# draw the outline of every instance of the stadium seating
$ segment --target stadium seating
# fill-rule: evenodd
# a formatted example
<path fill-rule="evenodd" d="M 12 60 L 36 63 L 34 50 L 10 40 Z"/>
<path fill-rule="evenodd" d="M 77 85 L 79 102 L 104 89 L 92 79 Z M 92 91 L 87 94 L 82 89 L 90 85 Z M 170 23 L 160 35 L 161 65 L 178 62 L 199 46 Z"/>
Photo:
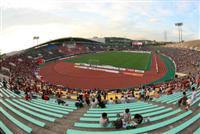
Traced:
<path fill-rule="evenodd" d="M 0 128 L 7 134 L 13 134 L 13 133 L 0 119 Z"/>
<path fill-rule="evenodd" d="M 190 110 L 187 111 L 183 108 L 176 105 L 179 99 L 183 96 L 180 90 L 182 86 L 187 88 L 187 97 L 190 98 L 192 94 L 191 88 L 193 87 L 197 88 L 197 84 L 194 84 L 194 78 L 193 80 L 183 77 L 183 81 L 179 78 L 165 83 L 174 93 L 170 95 L 163 95 L 159 98 L 153 98 L 153 100 L 148 100 L 148 103 L 135 99 L 134 103 L 118 104 L 106 104 L 106 108 L 90 108 L 86 106 L 81 109 L 75 107 L 75 102 L 67 100 L 64 105 L 60 105 L 56 102 L 57 90 L 58 89 L 62 91 L 67 89 L 63 87 L 52 85 L 50 83 L 41 81 L 35 78 L 38 67 L 35 63 L 38 57 L 47 61 L 58 57 L 60 58 L 82 54 L 85 53 L 103 51 L 107 49 L 105 46 L 93 44 L 95 42 L 88 43 L 82 40 L 74 46 L 72 42 L 71 48 L 65 46 L 65 42 L 61 43 L 57 45 L 49 43 L 45 44 L 44 46 L 31 48 L 21 54 L 6 57 L 0 64 L 0 67 L 11 68 L 13 64 L 11 76 L 12 74 L 11 82 L 18 83 L 14 80 L 20 75 L 23 79 L 20 86 L 13 85 L 11 86 L 8 85 L 8 89 L 3 88 L 3 85 L 0 81 L 0 130 L 7 134 L 20 133 L 47 133 L 51 131 L 54 133 L 79 134 L 119 134 L 124 133 L 124 134 L 147 133 L 160 133 L 169 134 L 182 133 L 191 126 L 191 131 L 195 134 L 200 134 L 200 129 L 198 125 L 200 117 L 199 109 L 200 107 L 200 90 L 197 90 L 196 98 L 192 102 Z M 118 113 L 122 114 L 126 108 L 129 108 L 131 115 L 140 114 L 144 117 L 148 117 L 150 122 L 144 122 L 136 128 L 128 130 L 125 129 L 115 130 L 111 123 L 108 126 L 104 127 L 99 124 L 99 119 L 104 111 L 108 114 L 109 121 L 113 121 L 117 119 L 116 114 Z M 199 62 L 199 52 L 195 51 L 170 48 L 159 47 L 160 52 L 169 56 L 177 63 L 177 71 L 187 71 Z M 41 90 L 35 89 L 37 84 L 40 88 L 47 87 L 53 91 L 48 91 L 48 94 L 51 100 L 47 101 L 41 99 Z M 37 99 L 33 99 L 28 101 L 23 99 L 28 90 L 29 93 L 29 88 L 37 95 Z M 170 80 L 174 70 L 170 63 L 166 63 L 167 68 L 160 68 L 160 71 L 169 70 L 169 74 Z M 18 95 L 14 93 L 15 88 L 22 93 Z M 153 91 L 157 85 L 153 85 L 148 88 Z M 147 48 L 144 50 L 157 51 L 155 48 Z M 122 45 L 113 47 L 116 48 L 123 49 Z M 30 80 L 36 83 L 32 88 Z M 9 75 L 9 72 L 3 72 L 0 70 L 2 74 Z M 132 41 L 126 44 L 130 47 Z M 24 83 L 28 83 L 27 85 L 20 87 Z M 127 95 L 128 93 L 122 92 L 121 94 Z M 183 83 L 180 87 L 178 82 Z M 72 91 L 75 97 L 76 92 Z M 121 44 L 121 42 L 117 43 L 117 44 Z M 33 58 L 28 58 L 29 56 Z"/>
<path fill-rule="evenodd" d="M 160 116 L 152 117 L 148 116 L 148 114 L 144 115 L 142 113 L 142 116 L 145 117 L 150 117 L 150 122 L 156 121 L 162 119 L 163 119 L 170 116 L 174 115 L 182 111 L 179 109 L 178 110 L 172 111 L 165 114 L 161 114 Z M 89 124 L 91 123 L 75 123 L 75 126 L 78 127 L 93 128 L 103 128 L 101 125 L 93 123 Z M 83 121 L 93 121 L 91 122 L 97 121 L 98 123 L 99 119 L 100 118 L 85 118 L 85 120 L 81 119 Z M 109 117 L 110 121 L 113 121 L 117 119 L 115 118 L 110 118 Z M 140 112 L 137 112 L 137 114 L 141 114 Z M 154 116 L 157 114 L 152 115 Z M 109 127 L 111 127 L 110 125 Z"/>
<path fill-rule="evenodd" d="M 18 108 L 23 111 L 31 115 L 39 118 L 45 120 L 52 122 L 56 121 L 55 120 L 55 118 L 49 117 L 36 112 L 32 111 L 21 106 L 17 104 L 10 100 L 6 99 L 7 103 L 8 101 L 9 103 L 17 108 Z"/>
<path fill-rule="evenodd" d="M 1 93 L 7 97 L 10 97 L 10 95 L 5 92 L 4 93 L 4 89 L 3 91 L 1 87 L 0 89 Z"/>
<path fill-rule="evenodd" d="M 73 109 L 69 111 L 72 111 L 76 109 L 78 108 L 76 108 L 74 103 L 70 104 L 67 105 L 68 106 L 58 105 L 59 104 L 55 103 L 55 99 L 54 101 L 51 101 L 51 98 L 49 101 L 45 101 L 41 99 L 36 99 L 32 100 L 32 102 L 37 104 L 38 103 L 48 104 L 50 106 L 57 107 L 57 108 L 62 110 L 63 109 Z M 68 103 L 67 101 L 66 105 L 67 103 Z"/>
<path fill-rule="evenodd" d="M 4 101 L 0 99 L 0 102 L 6 107 L 14 113 L 26 120 L 27 120 L 32 123 L 41 127 L 44 127 L 45 125 L 45 123 L 35 119 L 30 116 L 27 115 L 12 107 L 7 103 Z"/>
<path fill-rule="evenodd" d="M 200 119 L 200 113 L 194 116 L 190 119 L 186 121 L 182 124 L 164 133 L 165 134 L 174 134 L 178 133 L 187 127 L 192 124 L 199 119 Z"/>
<path fill-rule="evenodd" d="M 200 128 L 199 128 L 196 130 L 195 131 L 193 134 L 199 134 L 200 132 Z"/>
<path fill-rule="evenodd" d="M 138 109 L 136 110 L 131 112 L 132 116 L 133 115 L 136 113 L 150 113 L 154 112 L 152 113 L 160 112 L 165 111 L 163 112 L 171 110 L 171 108 L 164 109 L 166 108 L 162 106 L 160 107 L 153 108 L 151 109 L 152 108 L 145 110 L 147 109 L 140 110 L 142 109 Z M 100 114 L 87 114 L 87 113 L 83 115 L 86 117 L 99 117 L 102 115 Z M 108 114 L 109 118 L 110 117 L 116 116 L 116 113 L 119 113 L 117 112 L 115 113 Z"/>
<path fill-rule="evenodd" d="M 49 111 L 62 114 L 68 114 L 69 113 L 67 109 L 67 111 L 65 110 L 66 111 L 62 110 L 63 111 L 55 109 L 52 107 L 47 106 L 49 105 L 41 104 L 41 105 L 30 103 L 32 102 L 28 102 L 24 100 L 20 99 L 20 101 L 30 105 L 32 106 L 36 106 L 35 107 Z"/>
<path fill-rule="evenodd" d="M 45 127 L 46 125 L 46 123 L 42 121 L 55 122 L 57 118 L 62 118 L 62 117 L 70 112 L 72 112 L 76 109 L 78 109 L 74 106 L 72 106 L 72 102 L 71 101 L 71 106 L 63 106 L 56 104 L 58 103 L 49 102 L 47 103 L 40 99 L 36 99 L 34 102 L 36 103 L 33 103 L 33 101 L 27 101 L 20 99 L 16 99 L 16 97 L 12 96 L 8 97 L 10 98 L 4 98 L 0 99 L 0 105 L 1 103 L 3 107 L 0 106 L 0 110 L 1 114 L 22 130 L 27 133 L 32 133 L 33 130 L 31 129 L 34 129 L 20 120 L 23 119 L 29 122 L 34 125 L 38 126 L 39 127 Z M 3 132 L 7 134 L 11 134 L 13 133 L 0 119 L 0 127 Z M 14 114 L 16 116 L 13 116 L 10 112 Z M 22 119 L 19 120 L 18 117 Z M 5 107 L 6 109 L 2 108 Z M 38 103 L 41 102 L 41 104 Z"/>
<path fill-rule="evenodd" d="M 115 131 L 110 131 L 104 132 L 106 131 L 100 132 L 101 131 L 96 132 L 96 130 L 95 133 L 96 134 L 102 134 L 100 133 L 109 134 L 119 134 L 123 132 L 123 133 L 130 134 L 142 133 L 157 129 L 163 127 L 164 127 L 180 120 L 184 118 L 192 113 L 193 112 L 189 110 L 189 111 L 183 113 L 171 119 L 166 120 L 158 123 L 155 123 L 155 124 L 144 127 L 138 128 L 131 130 Z M 66 134 L 78 134 L 82 133 L 86 134 L 90 134 L 94 133 L 94 132 L 90 131 L 82 131 L 78 130 L 68 129 L 66 132 Z"/>
<path fill-rule="evenodd" d="M 28 133 L 31 133 L 32 132 L 32 128 L 28 126 L 16 119 L 5 110 L 1 107 L 0 108 L 1 113 L 13 123 L 17 126 L 21 128 L 23 130 Z"/>
<path fill-rule="evenodd" d="M 0 93 L 0 97 L 3 97 L 3 94 Z"/>
<path fill-rule="evenodd" d="M 159 98 L 157 98 L 153 99 L 153 101 L 162 103 L 173 104 L 177 104 L 179 99 L 182 97 L 182 92 L 179 92 L 175 93 L 171 95 L 164 95 Z M 200 100 L 200 90 L 198 90 L 196 96 L 196 98 L 191 105 L 192 106 L 193 105 Z M 190 98 L 192 94 L 192 92 L 190 91 L 186 93 L 188 98 Z"/>
<path fill-rule="evenodd" d="M 61 118 L 64 117 L 60 114 L 59 114 L 45 110 L 40 109 L 36 107 L 29 105 L 18 100 L 14 100 L 13 98 L 13 101 L 22 106 L 30 109 L 41 113 L 44 114 L 49 115 L 47 116 L 52 116 L 57 118 Z"/>
<path fill-rule="evenodd" d="M 11 92 L 10 92 L 7 90 L 3 88 L 1 89 L 11 97 L 15 97 L 13 98 L 17 97 Z"/>

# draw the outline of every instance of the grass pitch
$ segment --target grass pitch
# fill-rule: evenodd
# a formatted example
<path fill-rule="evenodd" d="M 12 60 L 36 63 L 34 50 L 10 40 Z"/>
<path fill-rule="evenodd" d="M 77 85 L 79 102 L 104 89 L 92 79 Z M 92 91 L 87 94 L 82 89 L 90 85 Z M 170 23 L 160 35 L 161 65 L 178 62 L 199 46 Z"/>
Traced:
<path fill-rule="evenodd" d="M 66 62 L 79 63 L 83 63 L 99 65 L 110 65 L 116 67 L 129 68 L 134 69 L 145 70 L 149 70 L 151 62 L 151 54 L 147 53 L 141 53 L 125 52 L 114 51 L 110 52 L 105 52 L 92 54 L 82 55 L 82 56 L 67 60 L 66 61 Z"/>

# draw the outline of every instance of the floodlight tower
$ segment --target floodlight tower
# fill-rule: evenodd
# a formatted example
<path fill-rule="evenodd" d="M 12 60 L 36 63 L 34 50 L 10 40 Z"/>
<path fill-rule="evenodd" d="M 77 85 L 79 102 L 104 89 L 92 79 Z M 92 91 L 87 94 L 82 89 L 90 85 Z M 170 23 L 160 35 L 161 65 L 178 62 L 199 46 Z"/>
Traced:
<path fill-rule="evenodd" d="M 35 39 L 36 41 L 36 45 L 38 45 L 39 36 L 34 36 L 33 39 L 33 43 L 34 41 Z"/>
<path fill-rule="evenodd" d="M 183 23 L 181 22 L 177 23 L 174 23 L 176 24 L 174 25 L 178 27 L 179 39 L 179 43 L 182 42 L 182 29 Z"/>

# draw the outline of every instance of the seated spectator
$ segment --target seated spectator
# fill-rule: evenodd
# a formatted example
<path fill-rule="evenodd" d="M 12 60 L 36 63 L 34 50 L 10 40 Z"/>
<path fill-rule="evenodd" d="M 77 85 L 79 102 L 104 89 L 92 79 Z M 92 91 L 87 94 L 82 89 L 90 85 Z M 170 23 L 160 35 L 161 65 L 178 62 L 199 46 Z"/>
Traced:
<path fill-rule="evenodd" d="M 135 101 L 135 98 L 133 96 L 129 96 L 128 98 L 128 102 L 131 103 Z"/>
<path fill-rule="evenodd" d="M 155 94 L 154 98 L 155 97 L 156 98 L 160 98 L 160 93 L 156 91 Z"/>
<path fill-rule="evenodd" d="M 186 92 L 183 92 L 183 96 L 180 100 L 179 98 L 178 105 L 178 106 L 182 106 L 180 105 L 186 106 L 187 102 L 187 99 Z"/>
<path fill-rule="evenodd" d="M 149 122 L 149 118 L 145 118 L 141 115 L 139 114 L 135 114 L 133 119 L 132 119 L 130 123 L 130 127 L 137 128 L 135 127 L 143 122 Z"/>
<path fill-rule="evenodd" d="M 128 97 L 129 96 L 125 97 L 125 103 L 129 103 Z"/>
<path fill-rule="evenodd" d="M 124 123 L 129 123 L 131 121 L 131 117 L 130 110 L 129 109 L 125 109 L 125 113 L 124 111 L 122 118 Z"/>
<path fill-rule="evenodd" d="M 16 89 L 14 89 L 14 93 L 18 95 L 20 95 L 20 91 Z"/>
<path fill-rule="evenodd" d="M 78 108 L 82 108 L 83 106 L 83 102 L 78 98 L 80 97 L 77 97 L 77 101 L 75 102 L 75 106 Z"/>
<path fill-rule="evenodd" d="M 124 96 L 121 96 L 121 102 L 122 104 L 126 103 Z"/>
<path fill-rule="evenodd" d="M 28 91 L 28 94 L 31 100 L 33 98 L 33 94 L 31 90 L 29 93 Z"/>
<path fill-rule="evenodd" d="M 122 118 L 119 113 L 115 116 L 117 116 L 117 118 L 114 122 L 113 120 L 113 126 L 117 129 L 119 129 L 123 127 L 123 123 Z"/>
<path fill-rule="evenodd" d="M 112 96 L 108 102 L 108 104 L 114 104 L 114 103 Z"/>
<path fill-rule="evenodd" d="M 116 104 L 120 104 L 120 102 L 117 96 L 116 95 L 114 103 Z"/>
<path fill-rule="evenodd" d="M 64 105 L 65 103 L 65 101 L 61 100 L 63 99 L 57 98 L 57 102 L 59 106 L 60 104 Z"/>
<path fill-rule="evenodd" d="M 105 127 L 109 124 L 109 120 L 107 116 L 107 113 L 102 113 L 102 115 L 99 122 L 100 124 L 101 125 Z"/>
<path fill-rule="evenodd" d="M 25 94 L 25 100 L 31 100 L 31 98 L 27 92 Z"/>
<path fill-rule="evenodd" d="M 134 118 L 134 120 L 137 124 L 141 124 L 143 120 L 143 119 L 142 115 L 138 114 L 135 114 L 133 120 Z"/>
<path fill-rule="evenodd" d="M 43 93 L 42 98 L 42 99 L 47 101 L 48 99 L 49 101 L 49 96 L 48 95 L 44 95 Z"/>
<path fill-rule="evenodd" d="M 99 105 L 100 108 L 106 108 L 106 106 L 104 102 L 105 101 L 100 101 L 98 105 Z"/>

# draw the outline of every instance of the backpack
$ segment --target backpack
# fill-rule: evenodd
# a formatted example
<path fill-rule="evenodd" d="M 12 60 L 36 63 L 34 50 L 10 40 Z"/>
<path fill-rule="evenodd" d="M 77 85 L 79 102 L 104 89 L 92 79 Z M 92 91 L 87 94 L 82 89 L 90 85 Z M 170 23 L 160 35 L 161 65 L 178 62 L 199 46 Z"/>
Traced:
<path fill-rule="evenodd" d="M 113 122 L 113 126 L 114 125 L 116 129 L 118 129 L 122 128 L 123 124 L 122 120 L 121 119 L 117 119 L 117 120 Z"/>

